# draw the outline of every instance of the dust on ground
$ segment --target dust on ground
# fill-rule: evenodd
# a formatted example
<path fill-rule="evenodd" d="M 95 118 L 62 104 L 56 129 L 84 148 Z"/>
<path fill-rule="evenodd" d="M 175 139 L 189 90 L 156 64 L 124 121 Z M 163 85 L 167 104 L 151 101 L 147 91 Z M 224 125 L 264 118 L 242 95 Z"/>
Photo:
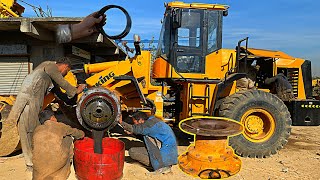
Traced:
<path fill-rule="evenodd" d="M 298 127 L 296 126 L 292 128 L 292 133 L 286 146 L 277 154 L 265 159 L 257 159 L 241 158 L 242 162 L 242 169 L 238 174 L 228 179 L 229 180 L 299 180 L 320 180 L 320 137 L 319 139 L 320 126 L 314 127 Z M 186 180 L 197 179 L 200 178 L 194 178 L 185 174 L 179 169 L 177 165 L 172 168 L 172 173 L 166 175 L 148 176 L 144 173 L 149 172 L 147 168 L 129 158 L 126 149 L 126 156 L 122 180 L 148 180 L 152 179 L 163 180 L 186 179 Z M 17 154 L 10 157 L 0 158 L 0 180 L 31 180 L 32 174 L 25 170 L 24 160 L 21 154 Z M 127 150 L 130 146 L 140 145 L 139 140 L 121 138 L 121 140 L 125 141 Z M 73 167 L 71 166 L 71 173 L 68 180 L 77 180 Z M 183 153 L 186 150 L 187 146 L 178 146 L 179 154 Z"/>

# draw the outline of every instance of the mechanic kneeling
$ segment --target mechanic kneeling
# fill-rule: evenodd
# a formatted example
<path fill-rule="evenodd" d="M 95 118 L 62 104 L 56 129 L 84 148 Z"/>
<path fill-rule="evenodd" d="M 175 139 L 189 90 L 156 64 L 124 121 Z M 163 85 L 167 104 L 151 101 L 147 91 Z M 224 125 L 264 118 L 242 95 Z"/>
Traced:
<path fill-rule="evenodd" d="M 72 145 L 73 139 L 72 137 L 79 139 L 84 137 L 84 132 L 75 128 L 73 128 L 63 123 L 58 122 L 53 112 L 48 110 L 45 110 L 39 114 L 40 120 L 41 125 L 36 128 L 33 137 L 33 156 L 32 160 L 33 164 L 33 180 L 52 179 L 67 179 L 70 173 L 71 159 L 73 155 L 73 149 Z"/>
<path fill-rule="evenodd" d="M 122 121 L 122 117 L 119 121 L 125 130 L 133 133 L 143 135 L 144 141 L 146 147 L 133 147 L 129 150 L 129 154 L 131 158 L 138 161 L 147 166 L 151 165 L 155 172 L 151 172 L 148 174 L 165 174 L 171 172 L 171 166 L 177 163 L 177 159 L 178 155 L 176 138 L 172 130 L 169 125 L 153 116 L 148 117 L 146 113 L 142 112 L 137 112 L 132 115 L 132 118 L 134 125 L 132 125 Z"/>

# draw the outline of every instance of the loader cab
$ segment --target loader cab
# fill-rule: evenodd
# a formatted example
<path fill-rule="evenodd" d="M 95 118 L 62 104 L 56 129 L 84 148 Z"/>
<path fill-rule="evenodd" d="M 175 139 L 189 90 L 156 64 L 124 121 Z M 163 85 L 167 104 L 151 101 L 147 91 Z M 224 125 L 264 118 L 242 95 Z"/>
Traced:
<path fill-rule="evenodd" d="M 206 56 L 222 48 L 222 17 L 227 14 L 227 7 L 220 5 L 198 4 L 185 4 L 180 2 L 168 3 L 166 10 L 162 24 L 163 24 L 158 45 L 157 53 L 157 57 L 167 62 L 171 67 L 174 72 L 179 74 L 182 73 L 205 74 L 206 70 Z M 171 74 L 172 72 L 166 75 Z"/>

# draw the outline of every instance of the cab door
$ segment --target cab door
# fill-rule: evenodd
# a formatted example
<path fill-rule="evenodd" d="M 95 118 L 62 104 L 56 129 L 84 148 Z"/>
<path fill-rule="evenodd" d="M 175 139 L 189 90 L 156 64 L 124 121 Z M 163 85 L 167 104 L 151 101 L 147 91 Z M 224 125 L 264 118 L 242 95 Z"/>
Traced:
<path fill-rule="evenodd" d="M 173 63 L 175 70 L 179 73 L 205 74 L 205 57 L 204 46 L 205 42 L 204 42 L 206 31 L 204 24 L 205 23 L 204 18 L 204 10 L 188 9 L 182 9 L 181 20 L 181 26 L 174 30 L 175 37 L 173 38 L 175 43 L 174 42 L 173 51 L 174 51 L 173 56 L 174 63 Z"/>

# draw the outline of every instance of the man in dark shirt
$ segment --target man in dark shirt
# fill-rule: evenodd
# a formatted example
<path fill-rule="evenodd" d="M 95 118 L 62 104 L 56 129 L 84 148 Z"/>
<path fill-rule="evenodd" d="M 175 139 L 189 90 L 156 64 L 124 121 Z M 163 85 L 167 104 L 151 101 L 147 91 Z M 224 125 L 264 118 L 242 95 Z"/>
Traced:
<path fill-rule="evenodd" d="M 178 155 L 176 138 L 171 128 L 164 122 L 158 119 L 153 116 L 148 117 L 145 112 L 137 112 L 132 115 L 134 126 L 120 120 L 120 123 L 124 130 L 137 134 L 143 135 L 144 140 L 146 147 L 133 147 L 129 150 L 129 154 L 131 158 L 138 161 L 147 166 L 151 165 L 155 171 L 150 174 L 163 174 L 171 172 L 171 166 L 177 163 L 177 157 Z"/>
<path fill-rule="evenodd" d="M 287 78 L 283 73 L 280 73 L 275 76 L 270 78 L 266 78 L 265 80 L 265 84 L 272 85 L 272 93 L 275 93 L 281 100 L 286 101 L 290 101 L 294 99 L 295 99 L 295 97 L 292 90 L 292 87 Z"/>
<path fill-rule="evenodd" d="M 320 80 L 317 80 L 317 81 L 314 87 L 313 88 L 312 96 L 316 99 L 319 100 L 320 98 Z"/>

